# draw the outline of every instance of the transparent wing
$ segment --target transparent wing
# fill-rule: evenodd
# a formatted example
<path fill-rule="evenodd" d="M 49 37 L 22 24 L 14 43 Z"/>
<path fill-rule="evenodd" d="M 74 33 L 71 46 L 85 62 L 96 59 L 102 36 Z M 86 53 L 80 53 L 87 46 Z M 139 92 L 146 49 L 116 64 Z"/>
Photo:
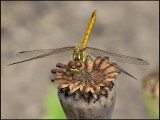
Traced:
<path fill-rule="evenodd" d="M 117 65 L 116 69 L 117 69 L 129 76 L 135 79 L 137 79 L 135 77 L 123 69 L 121 67 Z M 91 51 L 88 51 L 88 54 L 93 55 L 91 56 L 97 57 L 97 54 Z M 114 62 L 110 61 L 109 61 L 110 64 Z"/>
<path fill-rule="evenodd" d="M 18 57 L 26 58 L 30 58 L 22 61 L 21 61 L 9 64 L 10 65 L 12 65 L 25 62 L 36 59 L 43 58 L 51 58 L 60 56 L 64 56 L 70 54 L 72 54 L 72 51 L 75 46 L 69 46 L 71 47 L 67 47 L 52 49 L 37 50 L 29 51 L 23 51 L 15 55 Z"/>
<path fill-rule="evenodd" d="M 129 76 L 135 79 L 138 79 L 123 69 L 118 65 L 117 65 L 116 69 L 117 69 Z M 112 63 L 112 62 L 111 61 L 111 63 Z"/>
<path fill-rule="evenodd" d="M 41 50 L 37 50 L 27 51 L 23 51 L 16 54 L 17 57 L 26 58 L 30 58 L 44 54 L 48 53 L 54 50 L 55 49 L 45 49 Z"/>
<path fill-rule="evenodd" d="M 25 51 L 20 52 L 16 54 L 17 57 L 26 58 L 30 58 L 44 54 L 45 54 L 52 53 L 47 56 L 44 57 L 47 58 L 52 58 L 60 56 L 65 56 L 72 53 L 71 51 L 72 51 L 75 46 L 69 46 L 71 47 L 67 47 L 52 49 L 47 49 L 39 50 Z"/>
<path fill-rule="evenodd" d="M 123 55 L 115 53 L 113 53 L 102 50 L 90 47 L 87 47 L 87 52 L 90 54 L 94 54 L 96 56 L 101 56 L 102 57 L 107 56 L 112 60 L 119 62 L 133 64 L 143 65 L 147 65 L 150 64 L 146 61 L 142 59 L 128 56 Z"/>

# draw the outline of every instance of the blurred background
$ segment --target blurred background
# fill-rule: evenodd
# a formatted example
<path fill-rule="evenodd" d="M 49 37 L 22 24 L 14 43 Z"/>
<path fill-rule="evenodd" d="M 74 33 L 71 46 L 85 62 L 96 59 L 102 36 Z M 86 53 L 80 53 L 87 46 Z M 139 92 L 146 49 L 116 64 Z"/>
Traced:
<path fill-rule="evenodd" d="M 40 59 L 8 67 L 7 64 L 21 60 L 23 58 L 17 58 L 15 54 L 21 51 L 26 51 L 40 49 L 60 48 L 61 47 L 76 45 L 80 45 L 80 44 L 84 37 L 91 14 L 96 8 L 97 12 L 97 17 L 96 22 L 88 42 L 88 46 L 95 47 L 104 50 L 144 59 L 151 64 L 146 66 L 117 63 L 124 69 L 135 76 L 139 80 L 135 80 L 123 74 L 118 77 L 117 84 L 117 94 L 115 107 L 113 115 L 113 118 L 144 118 L 156 118 L 157 114 L 152 109 L 153 115 L 151 116 L 145 101 L 147 99 L 143 93 L 145 90 L 143 86 L 143 79 L 152 73 L 157 72 L 159 73 L 159 28 L 158 1 L 140 1 L 142 2 L 134 1 L 115 2 L 107 1 L 100 2 L 96 1 L 60 2 L 42 1 L 38 2 L 31 1 L 21 2 L 5 2 L 3 1 L 1 5 L 2 14 L 1 29 L 1 60 L 2 58 L 1 67 L 2 82 L 1 103 L 1 114 L 3 119 L 8 118 L 16 118 L 14 119 L 23 118 L 65 118 L 65 116 L 59 102 L 57 95 L 57 85 L 50 82 L 51 70 L 52 68 L 56 68 L 56 63 L 67 63 L 72 57 L 64 57 L 49 59 Z M 160 102 L 156 102 L 155 106 L 159 112 L 158 103 Z M 158 97 L 155 99 L 159 99 L 159 93 L 157 93 Z M 158 83 L 158 90 L 159 88 L 159 82 Z M 157 79 L 159 81 L 159 75 Z"/>

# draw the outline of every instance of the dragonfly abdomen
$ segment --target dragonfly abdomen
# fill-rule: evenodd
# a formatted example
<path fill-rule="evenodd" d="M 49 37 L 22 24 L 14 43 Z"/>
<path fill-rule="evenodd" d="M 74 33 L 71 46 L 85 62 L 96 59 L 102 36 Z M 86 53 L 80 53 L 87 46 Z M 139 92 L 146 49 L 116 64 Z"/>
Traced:
<path fill-rule="evenodd" d="M 88 40 L 93 27 L 94 27 L 94 26 L 96 19 L 96 10 L 94 10 L 94 13 L 93 11 L 92 15 L 90 19 L 90 22 L 89 22 L 87 30 L 83 41 L 81 44 L 81 46 L 82 46 L 86 47 L 87 45 Z"/>

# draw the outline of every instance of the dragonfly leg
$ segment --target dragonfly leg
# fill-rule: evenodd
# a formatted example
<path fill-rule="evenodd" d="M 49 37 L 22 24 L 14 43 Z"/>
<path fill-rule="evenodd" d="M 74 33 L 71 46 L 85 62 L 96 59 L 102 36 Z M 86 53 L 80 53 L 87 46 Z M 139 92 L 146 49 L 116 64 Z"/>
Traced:
<path fill-rule="evenodd" d="M 66 74 L 69 69 L 67 69 L 62 76 L 64 76 Z"/>
<path fill-rule="evenodd" d="M 84 71 L 91 76 L 91 78 L 95 81 L 93 82 L 97 81 L 93 78 L 92 74 L 84 69 L 81 69 Z"/>
<path fill-rule="evenodd" d="M 81 72 L 81 74 L 84 82 L 85 77 L 82 71 Z"/>
<path fill-rule="evenodd" d="M 86 58 L 89 58 L 93 61 L 92 57 L 89 55 L 88 54 Z"/>
<path fill-rule="evenodd" d="M 74 73 L 72 73 L 72 78 L 73 80 Z"/>

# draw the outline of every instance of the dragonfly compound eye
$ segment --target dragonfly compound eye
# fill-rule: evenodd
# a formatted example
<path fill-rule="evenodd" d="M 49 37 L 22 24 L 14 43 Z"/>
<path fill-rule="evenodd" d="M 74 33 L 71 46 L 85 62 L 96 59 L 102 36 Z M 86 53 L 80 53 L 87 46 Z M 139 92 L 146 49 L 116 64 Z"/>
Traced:
<path fill-rule="evenodd" d="M 82 63 L 78 61 L 75 62 L 75 67 L 78 68 L 82 67 Z"/>
<path fill-rule="evenodd" d="M 68 64 L 68 67 L 71 68 L 74 66 L 74 62 L 72 61 L 71 60 Z"/>

